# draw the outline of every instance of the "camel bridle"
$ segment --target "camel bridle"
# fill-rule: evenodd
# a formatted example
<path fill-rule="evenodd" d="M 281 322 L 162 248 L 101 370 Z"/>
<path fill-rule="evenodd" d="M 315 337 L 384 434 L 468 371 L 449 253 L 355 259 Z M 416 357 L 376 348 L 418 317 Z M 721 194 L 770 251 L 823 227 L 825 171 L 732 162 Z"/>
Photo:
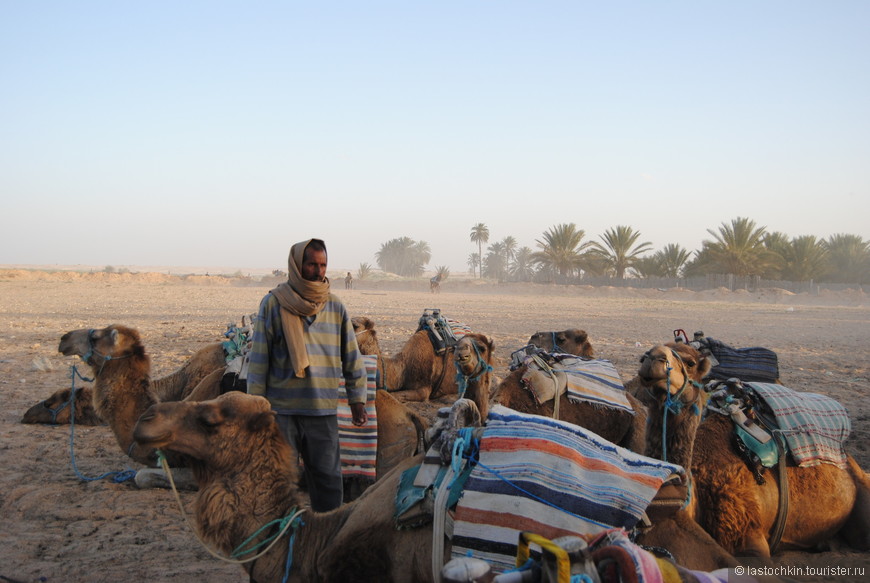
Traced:
<path fill-rule="evenodd" d="M 252 563 L 270 551 L 281 538 L 291 529 L 288 544 L 288 556 L 285 566 L 285 581 L 291 569 L 293 549 L 297 532 L 300 527 L 304 526 L 301 516 L 306 509 L 293 507 L 287 516 L 270 521 L 261 527 L 243 542 L 227 557 L 211 549 L 200 536 L 197 530 L 188 517 L 174 481 L 168 462 L 162 451 L 156 450 L 158 460 L 168 479 L 181 514 L 185 521 L 205 550 L 215 558 L 228 563 L 241 565 Z M 278 525 L 277 532 L 259 543 L 253 545 L 252 541 L 268 528 Z M 245 559 L 236 558 L 257 551 L 262 547 L 266 547 L 255 555 Z"/>
<path fill-rule="evenodd" d="M 691 405 L 695 414 L 700 414 L 700 410 L 696 405 L 703 389 L 702 385 L 690 379 L 687 365 L 677 351 L 670 347 L 666 347 L 677 361 L 683 375 L 683 383 L 675 393 L 672 392 L 671 373 L 674 369 L 666 356 L 661 356 L 656 359 L 665 363 L 666 377 L 666 382 L 664 406 L 662 412 L 662 461 L 667 461 L 667 420 L 669 415 L 679 415 L 685 406 Z M 681 396 L 690 385 L 696 389 L 694 396 L 690 399 L 682 400 Z M 642 358 L 652 358 L 650 350 L 645 353 Z M 646 389 L 650 396 L 657 399 L 648 386 Z"/>
<path fill-rule="evenodd" d="M 97 349 L 95 336 L 96 330 L 94 329 L 88 329 L 88 352 L 80 358 L 88 364 L 95 367 L 96 363 L 91 363 L 91 358 L 96 355 L 103 360 L 95 374 L 95 376 L 99 376 L 103 368 L 109 361 L 131 357 L 132 353 L 124 354 L 120 356 L 115 356 L 104 354 Z"/>
<path fill-rule="evenodd" d="M 476 342 L 470 339 L 470 342 L 474 350 L 477 360 L 477 364 L 470 374 L 466 374 L 462 371 L 462 367 L 459 362 L 454 361 L 454 365 L 456 369 L 456 379 L 458 390 L 458 399 L 463 398 L 468 386 L 469 382 L 477 381 L 481 379 L 484 375 L 492 372 L 493 367 L 484 361 L 481 357 L 481 353 Z"/>

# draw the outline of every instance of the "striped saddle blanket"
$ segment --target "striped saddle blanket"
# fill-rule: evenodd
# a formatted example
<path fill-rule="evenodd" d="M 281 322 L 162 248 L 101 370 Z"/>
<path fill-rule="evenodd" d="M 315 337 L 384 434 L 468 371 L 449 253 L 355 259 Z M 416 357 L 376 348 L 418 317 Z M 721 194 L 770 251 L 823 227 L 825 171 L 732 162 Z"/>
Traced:
<path fill-rule="evenodd" d="M 571 355 L 557 354 L 546 355 L 552 359 L 552 364 L 542 363 L 542 354 L 526 356 L 524 362 L 528 367 L 522 378 L 523 384 L 533 395 L 539 405 L 549 401 L 566 392 L 570 401 L 575 402 L 583 401 L 602 406 L 624 410 L 634 414 L 634 410 L 628 400 L 623 383 L 615 367 L 609 360 L 601 359 L 588 360 Z"/>
<path fill-rule="evenodd" d="M 377 415 L 375 403 L 376 380 L 377 374 L 377 355 L 363 355 L 367 373 L 367 393 L 366 410 L 368 421 L 365 426 L 359 427 L 353 425 L 352 416 L 348 402 L 343 379 L 339 390 L 338 420 L 342 473 L 344 477 L 358 477 L 375 480 L 376 476 L 377 436 Z"/>
<path fill-rule="evenodd" d="M 796 463 L 803 467 L 829 463 L 845 469 L 847 460 L 843 445 L 851 431 L 851 423 L 846 409 L 836 400 L 822 394 L 798 392 L 778 384 L 750 382 L 745 384 L 771 409 L 781 432 Z"/>
<path fill-rule="evenodd" d="M 493 563 L 496 571 L 514 567 L 519 533 L 525 530 L 552 539 L 566 535 L 591 534 L 610 528 L 631 528 L 636 524 L 665 480 L 685 473 L 680 466 L 645 457 L 614 445 L 588 430 L 545 417 L 520 413 L 496 404 L 491 410 L 479 444 L 477 461 L 464 483 L 464 491 L 456 506 L 453 524 L 452 555 L 456 557 L 470 555 Z"/>

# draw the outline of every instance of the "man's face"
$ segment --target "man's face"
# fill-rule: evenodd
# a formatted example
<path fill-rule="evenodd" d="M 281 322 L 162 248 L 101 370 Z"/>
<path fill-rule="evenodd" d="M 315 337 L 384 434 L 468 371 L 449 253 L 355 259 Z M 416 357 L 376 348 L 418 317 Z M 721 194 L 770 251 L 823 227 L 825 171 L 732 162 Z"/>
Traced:
<path fill-rule="evenodd" d="M 304 280 L 315 282 L 322 282 L 325 280 L 327 267 L 327 255 L 325 251 L 315 250 L 307 247 L 304 253 L 303 260 L 300 272 Z"/>

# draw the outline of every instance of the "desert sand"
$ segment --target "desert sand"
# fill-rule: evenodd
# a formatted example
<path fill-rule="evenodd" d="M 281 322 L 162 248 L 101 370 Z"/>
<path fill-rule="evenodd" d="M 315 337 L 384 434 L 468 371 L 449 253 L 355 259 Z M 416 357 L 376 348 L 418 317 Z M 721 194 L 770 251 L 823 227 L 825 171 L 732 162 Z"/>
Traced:
<path fill-rule="evenodd" d="M 229 323 L 239 323 L 242 316 L 256 311 L 260 299 L 275 282 L 200 276 L 184 278 L 162 274 L 118 274 L 0 270 L 0 429 L 2 433 L 0 489 L 0 580 L 25 582 L 208 581 L 214 583 L 246 581 L 240 567 L 215 560 L 201 546 L 182 518 L 169 490 L 138 490 L 132 483 L 80 479 L 73 470 L 72 459 L 83 476 L 140 467 L 123 454 L 107 427 L 68 426 L 38 426 L 19 423 L 24 410 L 70 382 L 70 366 L 77 361 L 57 353 L 58 340 L 67 330 L 121 323 L 138 329 L 152 358 L 154 379 L 171 372 L 196 350 L 221 338 Z M 339 273 L 334 274 L 334 291 L 343 299 L 352 315 L 368 316 L 376 321 L 383 349 L 393 353 L 413 333 L 424 308 L 440 308 L 444 314 L 494 338 L 497 360 L 496 373 L 504 374 L 511 352 L 523 346 L 534 331 L 577 327 L 586 329 L 599 357 L 611 359 L 625 380 L 634 375 L 640 355 L 651 345 L 672 339 L 674 330 L 699 331 L 736 347 L 765 346 L 778 352 L 782 383 L 794 389 L 828 394 L 846 405 L 854 427 L 847 448 L 865 469 L 870 469 L 870 306 L 864 293 L 857 291 L 809 296 L 774 290 L 755 292 L 602 289 L 444 282 L 440 295 L 429 294 L 426 282 L 398 285 L 357 282 L 355 290 L 345 290 Z M 822 553 L 787 552 L 776 560 L 785 565 L 817 564 L 870 567 L 870 553 L 858 553 L 836 541 Z M 430 403 L 417 407 L 429 415 L 444 403 Z M 194 494 L 182 491 L 182 499 L 189 505 Z"/>

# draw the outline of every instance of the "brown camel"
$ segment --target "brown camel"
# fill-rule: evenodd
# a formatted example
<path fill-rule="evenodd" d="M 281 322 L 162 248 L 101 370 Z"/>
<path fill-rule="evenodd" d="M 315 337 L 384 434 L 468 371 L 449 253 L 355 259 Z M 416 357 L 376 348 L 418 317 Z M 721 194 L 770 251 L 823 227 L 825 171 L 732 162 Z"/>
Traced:
<path fill-rule="evenodd" d="M 476 405 L 482 419 L 486 419 L 489 410 L 489 406 L 492 390 L 492 366 L 494 355 L 494 342 L 483 334 L 471 333 L 461 338 L 456 345 L 454 358 L 457 382 L 462 396 L 473 401 Z"/>
<path fill-rule="evenodd" d="M 176 371 L 152 382 L 151 387 L 161 401 L 180 400 L 188 396 L 199 383 L 209 374 L 216 370 L 222 370 L 226 367 L 225 356 L 221 343 L 213 343 L 199 350 L 192 356 Z M 26 411 L 22 419 L 22 423 L 38 424 L 38 423 L 63 425 L 70 423 L 70 387 L 60 389 L 46 399 L 36 404 Z M 96 413 L 93 404 L 91 387 L 83 386 L 76 389 L 75 412 L 75 423 L 83 425 L 98 425 L 106 423 Z"/>
<path fill-rule="evenodd" d="M 571 402 L 566 394 L 561 394 L 559 404 L 559 419 L 585 428 L 616 444 L 641 454 L 646 446 L 646 408 L 631 394 L 626 395 L 634 413 L 614 408 L 609 408 L 583 401 Z M 522 377 L 529 367 L 523 364 L 507 375 L 490 394 L 488 384 L 482 384 L 473 380 L 468 381 L 465 397 L 475 401 L 485 419 L 490 402 L 496 402 L 521 412 L 554 417 L 554 401 L 538 404 L 530 391 L 523 386 Z M 474 342 L 477 350 L 463 349 L 461 360 L 457 344 L 456 366 L 463 371 L 473 371 L 491 362 L 480 357 L 487 354 L 491 360 L 492 344 L 487 349 L 486 344 L 475 337 Z"/>
<path fill-rule="evenodd" d="M 298 487 L 298 469 L 290 460 L 296 456 L 278 429 L 268 402 L 265 398 L 234 392 L 206 402 L 173 402 L 154 405 L 141 417 L 134 434 L 141 447 L 176 451 L 192 458 L 199 487 L 195 495 L 193 519 L 201 541 L 228 557 L 252 534 L 268 523 L 288 516 L 305 507 L 305 500 Z M 433 523 L 411 529 L 396 529 L 394 517 L 396 492 L 403 471 L 422 462 L 423 455 L 404 460 L 397 468 L 367 490 L 361 498 L 326 514 L 307 511 L 300 517 L 304 524 L 296 525 L 288 581 L 433 582 L 432 569 Z M 686 549 L 686 555 L 695 561 L 684 565 L 692 569 L 711 570 L 720 566 L 711 558 L 718 554 L 729 557 L 695 522 L 689 523 L 700 531 L 696 539 L 678 526 L 647 542 L 664 547 Z M 278 582 L 284 577 L 289 545 L 284 537 L 257 559 L 243 565 L 252 580 L 262 583 Z M 248 549 L 279 529 L 275 527 L 249 541 Z M 449 558 L 449 543 L 439 563 L 444 565 Z M 239 560 L 252 558 L 254 552 L 237 556 Z"/>
<path fill-rule="evenodd" d="M 352 321 L 356 332 L 357 342 L 362 354 L 378 355 L 380 383 L 379 387 L 388 390 L 401 401 L 424 401 L 446 395 L 457 394 L 458 390 L 452 364 L 452 347 L 447 348 L 442 355 L 437 355 L 427 332 L 423 330 L 416 331 L 396 355 L 384 355 L 380 349 L 373 321 L 366 317 L 354 317 Z"/>
<path fill-rule="evenodd" d="M 150 359 L 137 331 L 126 326 L 114 325 L 101 330 L 82 329 L 69 332 L 62 337 L 58 351 L 66 355 L 78 355 L 86 359 L 94 374 L 93 402 L 96 413 L 110 425 L 121 449 L 138 462 L 151 466 L 155 463 L 154 452 L 137 447 L 132 438 L 133 427 L 141 414 L 153 403 L 182 399 L 160 398 L 160 394 L 173 394 L 164 387 L 162 391 L 154 391 L 154 386 L 161 382 L 193 377 L 194 361 L 199 362 L 196 355 L 179 371 L 152 383 L 150 381 Z M 378 421 L 378 452 L 376 476 L 383 475 L 401 459 L 412 456 L 420 447 L 426 427 L 425 421 L 389 395 L 377 395 L 376 402 Z M 224 370 L 222 366 L 210 373 L 192 390 L 186 390 L 186 401 L 200 401 L 214 398 L 221 393 L 220 383 Z M 199 351 L 197 355 L 215 353 L 214 346 L 223 353 L 220 343 Z M 171 459 L 173 465 L 185 465 L 185 459 Z"/>
<path fill-rule="evenodd" d="M 528 343 L 543 349 L 548 352 L 555 351 L 590 358 L 594 358 L 594 351 L 587 334 L 584 330 L 573 328 L 560 331 L 542 331 L 537 332 L 530 337 Z"/>
<path fill-rule="evenodd" d="M 669 343 L 653 347 L 643 356 L 638 374 L 637 395 L 649 407 L 650 423 L 646 455 L 659 458 L 666 452 L 668 462 L 680 464 L 689 470 L 693 495 L 687 510 L 726 550 L 738 556 L 755 556 L 769 560 L 771 552 L 769 544 L 771 531 L 777 517 L 779 496 L 777 471 L 769 471 L 762 485 L 758 484 L 753 473 L 732 447 L 733 423 L 729 417 L 716 413 L 709 413 L 701 420 L 706 398 L 701 381 L 710 369 L 710 362 L 699 351 L 684 343 Z M 787 471 L 789 506 L 779 549 L 809 549 L 841 532 L 849 543 L 862 551 L 870 548 L 870 486 L 864 473 L 850 455 L 846 470 L 828 463 L 807 467 L 797 467 L 789 455 Z M 682 404 L 677 413 L 669 413 L 665 422 L 663 413 L 668 392 Z M 662 428 L 666 422 L 667 426 L 664 453 L 662 445 Z"/>
<path fill-rule="evenodd" d="M 152 451 L 139 448 L 132 439 L 132 430 L 138 418 L 150 405 L 165 400 L 179 400 L 184 397 L 199 400 L 211 398 L 220 393 L 220 381 L 225 363 L 221 344 L 217 343 L 203 349 L 183 367 L 174 373 L 152 383 L 150 378 L 151 362 L 137 330 L 121 325 L 112 325 L 103 329 L 81 329 L 68 332 L 61 338 L 58 350 L 66 356 L 78 355 L 91 367 L 94 380 L 92 399 L 95 413 L 109 424 L 121 449 L 137 462 L 151 466 L 156 462 Z M 197 376 L 202 379 L 193 389 L 188 386 Z M 181 460 L 173 459 L 173 463 L 183 465 Z"/>
<path fill-rule="evenodd" d="M 21 422 L 28 424 L 51 424 L 60 425 L 69 424 L 71 418 L 70 414 L 73 407 L 75 411 L 75 424 L 80 425 L 101 425 L 106 423 L 96 414 L 93 406 L 91 386 L 84 386 L 75 388 L 75 402 L 70 402 L 71 387 L 59 389 L 46 399 L 32 406 L 24 413 Z"/>
<path fill-rule="evenodd" d="M 227 557 L 264 524 L 289 515 L 305 506 L 305 499 L 298 487 L 298 470 L 292 448 L 282 436 L 267 399 L 240 393 L 227 393 L 212 401 L 161 403 L 150 408 L 141 418 L 134 432 L 140 448 L 173 450 L 193 458 L 199 488 L 194 504 L 194 519 L 200 539 Z M 305 512 L 302 516 L 303 525 L 296 527 L 289 581 L 306 583 L 318 581 L 431 582 L 431 527 L 398 531 L 394 524 L 394 498 L 401 470 L 421 461 L 422 455 L 405 461 L 393 472 L 369 488 L 360 499 L 327 513 Z M 252 580 L 264 583 L 282 581 L 289 547 L 286 537 L 256 560 L 244 565 Z"/>

